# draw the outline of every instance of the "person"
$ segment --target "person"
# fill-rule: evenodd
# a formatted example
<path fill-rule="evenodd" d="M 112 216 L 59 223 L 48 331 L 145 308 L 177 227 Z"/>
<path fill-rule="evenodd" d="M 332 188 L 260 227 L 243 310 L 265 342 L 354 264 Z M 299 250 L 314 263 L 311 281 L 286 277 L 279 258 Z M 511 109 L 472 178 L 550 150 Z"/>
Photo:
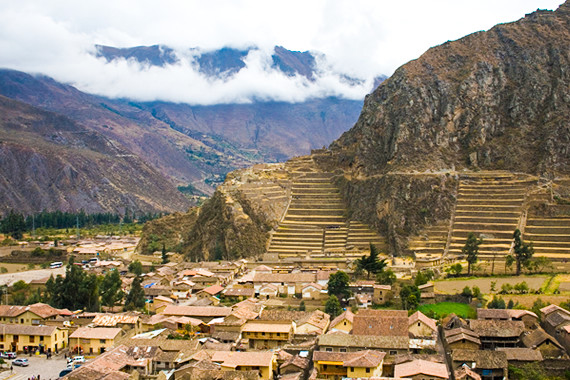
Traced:
<path fill-rule="evenodd" d="M 13 372 L 13 368 L 12 363 L 10 367 L 11 373 Z"/>

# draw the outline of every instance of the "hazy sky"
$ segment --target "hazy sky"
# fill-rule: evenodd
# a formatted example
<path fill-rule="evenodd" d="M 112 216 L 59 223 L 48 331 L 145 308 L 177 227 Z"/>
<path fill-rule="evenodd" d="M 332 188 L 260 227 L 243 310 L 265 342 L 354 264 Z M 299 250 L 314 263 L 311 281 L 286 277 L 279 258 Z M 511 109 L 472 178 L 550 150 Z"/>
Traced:
<path fill-rule="evenodd" d="M 537 9 L 556 9 L 563 0 L 405 0 L 395 1 L 373 0 L 305 0 L 301 1 L 195 0 L 2 0 L 0 4 L 0 67 L 45 74 L 89 92 L 110 96 L 132 97 L 141 100 L 159 99 L 202 104 L 225 102 L 246 102 L 256 98 L 290 101 L 301 101 L 309 97 L 335 95 L 358 99 L 371 90 L 372 78 L 380 74 L 390 75 L 397 67 L 419 56 L 430 47 L 481 30 L 487 30 L 497 23 L 514 21 Z M 188 62 L 161 68 L 142 67 L 134 62 L 106 62 L 93 56 L 94 44 L 122 47 L 163 44 L 184 52 L 193 47 L 209 50 L 227 46 L 236 47 L 259 46 L 261 50 L 247 57 L 247 68 L 234 77 L 224 80 L 213 80 L 196 73 Z M 322 52 L 326 55 L 326 61 L 319 64 L 320 73 L 316 81 L 311 83 L 300 77 L 286 77 L 270 68 L 269 56 L 274 45 L 280 45 L 290 50 Z M 344 83 L 339 72 L 368 81 L 358 87 Z"/>

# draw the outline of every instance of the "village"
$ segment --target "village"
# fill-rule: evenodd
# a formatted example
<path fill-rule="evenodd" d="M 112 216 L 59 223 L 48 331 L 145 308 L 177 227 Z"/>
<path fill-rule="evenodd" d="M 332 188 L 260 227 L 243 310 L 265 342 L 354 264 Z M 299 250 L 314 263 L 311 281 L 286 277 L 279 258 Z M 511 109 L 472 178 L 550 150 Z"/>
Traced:
<path fill-rule="evenodd" d="M 140 279 L 145 301 L 144 308 L 125 312 L 120 304 L 114 307 L 102 307 L 97 311 L 58 309 L 42 302 L 24 306 L 0 304 L 1 330 L 0 347 L 6 362 L 1 378 L 10 378 L 20 371 L 14 358 L 41 358 L 27 364 L 41 375 L 42 358 L 70 358 L 69 365 L 64 361 L 58 370 L 61 377 L 72 379 L 353 379 L 362 378 L 389 379 L 504 379 L 511 373 L 537 367 L 552 376 L 564 376 L 569 364 L 570 334 L 570 311 L 555 305 L 544 305 L 538 313 L 520 308 L 506 309 L 476 308 L 476 315 L 469 318 L 452 313 L 431 318 L 413 306 L 404 311 L 400 289 L 423 272 L 401 265 L 392 267 L 399 278 L 390 285 L 354 276 L 354 266 L 337 267 L 311 263 L 293 265 L 287 262 L 271 266 L 252 260 L 221 261 L 196 263 L 179 261 L 172 252 L 162 265 L 159 251 L 141 263 L 142 274 L 132 273 L 127 257 L 137 258 L 134 249 L 136 242 L 129 238 L 104 243 L 84 242 L 68 249 L 83 271 L 100 275 L 116 271 L 120 274 L 122 288 L 127 292 L 135 279 Z M 436 294 L 433 280 L 417 286 L 420 293 L 419 304 L 434 304 L 442 298 Z M 349 278 L 349 274 L 351 279 L 339 295 L 341 308 L 329 308 L 329 302 L 339 278 Z M 43 292 L 48 277 L 29 280 L 30 286 Z M 40 275 L 64 268 L 55 268 L 1 275 L 16 276 L 36 272 Z"/>

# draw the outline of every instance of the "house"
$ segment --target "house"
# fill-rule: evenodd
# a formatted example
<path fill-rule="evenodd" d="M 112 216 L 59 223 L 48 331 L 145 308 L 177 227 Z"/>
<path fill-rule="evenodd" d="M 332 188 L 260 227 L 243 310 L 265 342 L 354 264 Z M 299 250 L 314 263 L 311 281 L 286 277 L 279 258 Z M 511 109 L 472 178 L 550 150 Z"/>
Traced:
<path fill-rule="evenodd" d="M 349 334 L 352 330 L 354 317 L 355 314 L 349 309 L 346 309 L 343 313 L 336 317 L 330 324 L 330 331 L 343 331 Z"/>
<path fill-rule="evenodd" d="M 279 288 L 277 285 L 271 284 L 264 284 L 259 287 L 258 291 L 259 293 L 259 297 L 262 299 L 267 299 L 277 297 L 279 293 Z"/>
<path fill-rule="evenodd" d="M 209 298 L 215 296 L 219 296 L 224 289 L 224 287 L 220 285 L 214 285 L 207 287 L 198 292 L 196 295 L 199 299 L 205 298 Z"/>
<path fill-rule="evenodd" d="M 543 361 L 543 357 L 540 350 L 536 350 L 531 348 L 522 348 L 518 347 L 516 348 L 497 348 L 497 351 L 501 351 L 506 353 L 507 360 L 509 365 L 513 365 L 519 367 L 529 363 L 537 363 Z"/>
<path fill-rule="evenodd" d="M 87 327 L 81 327 L 72 333 L 69 337 L 69 346 L 71 351 L 81 354 L 101 354 L 103 353 L 115 345 L 116 339 L 120 337 L 123 330 L 120 328 L 94 327 L 95 328 Z"/>
<path fill-rule="evenodd" d="M 468 350 L 458 349 L 451 352 L 453 370 L 456 371 L 465 365 L 470 368 L 481 377 L 482 380 L 506 379 L 508 374 L 508 363 L 506 353 L 501 351 L 479 350 Z"/>
<path fill-rule="evenodd" d="M 372 302 L 375 304 L 380 304 L 380 305 L 392 300 L 393 296 L 392 287 L 389 285 L 381 285 L 375 284 L 373 288 Z"/>
<path fill-rule="evenodd" d="M 270 274 L 273 272 L 273 268 L 270 267 L 265 265 L 260 265 L 252 269 L 256 273 Z"/>
<path fill-rule="evenodd" d="M 132 330 L 136 333 L 141 332 L 142 328 L 142 323 L 139 315 L 127 314 L 97 314 L 91 323 L 96 327 L 118 327 L 124 330 Z"/>
<path fill-rule="evenodd" d="M 260 290 L 263 285 L 270 284 L 277 286 L 279 290 L 278 293 L 285 294 L 292 296 L 296 294 L 300 294 L 304 285 L 310 284 L 316 282 L 316 274 L 307 272 L 297 272 L 295 273 L 273 273 L 269 274 L 263 273 L 256 273 L 253 278 L 254 290 L 261 295 Z"/>
<path fill-rule="evenodd" d="M 209 323 L 212 319 L 217 318 L 222 318 L 228 316 L 233 310 L 229 307 L 201 306 L 184 306 L 170 305 L 165 308 L 162 314 L 169 316 L 184 316 L 199 319 L 205 323 Z"/>
<path fill-rule="evenodd" d="M 421 302 L 424 303 L 434 303 L 435 301 L 435 290 L 434 283 L 432 282 L 428 282 L 428 283 L 418 286 L 419 289 L 421 294 Z"/>
<path fill-rule="evenodd" d="M 538 316 L 531 311 L 526 310 L 510 309 L 489 309 L 477 308 L 477 319 L 482 320 L 508 320 L 523 321 L 526 328 L 531 328 L 538 324 Z"/>
<path fill-rule="evenodd" d="M 406 310 L 360 310 L 354 317 L 353 328 L 352 333 L 355 335 L 367 335 L 390 336 L 399 336 L 408 337 L 408 315 Z"/>
<path fill-rule="evenodd" d="M 147 304 L 147 308 L 151 311 L 155 313 L 159 313 L 163 312 L 166 307 L 170 305 L 174 305 L 174 301 L 172 298 L 163 296 L 156 296 L 151 304 Z"/>
<path fill-rule="evenodd" d="M 449 379 L 449 373 L 446 364 L 442 363 L 419 359 L 394 365 L 394 378 L 409 378 L 415 380 L 434 379 L 432 380 L 443 379 Z"/>
<path fill-rule="evenodd" d="M 318 374 L 318 378 L 329 379 L 352 378 L 363 378 L 378 377 L 382 376 L 383 364 L 386 353 L 373 350 L 364 350 L 360 351 L 342 353 L 338 352 L 318 351 L 313 352 L 313 362 Z"/>
<path fill-rule="evenodd" d="M 300 373 L 302 374 L 306 373 L 310 366 L 310 362 L 308 358 L 299 356 L 300 355 L 292 356 L 282 364 L 279 367 L 279 371 L 281 375 L 296 373 Z"/>
<path fill-rule="evenodd" d="M 14 323 L 18 324 L 36 326 L 44 324 L 49 320 L 55 320 L 59 315 L 68 316 L 72 314 L 69 310 L 62 310 L 54 308 L 48 304 L 40 303 L 36 303 L 28 306 L 6 305 L 0 305 L 0 321 L 3 323 Z"/>
<path fill-rule="evenodd" d="M 463 364 L 460 368 L 456 369 L 454 373 L 455 377 L 455 380 L 481 380 L 481 376 L 472 370 L 471 369 L 470 367 L 465 364 Z"/>
<path fill-rule="evenodd" d="M 444 331 L 446 345 L 452 350 L 458 349 L 462 349 L 479 350 L 481 347 L 481 341 L 478 334 L 467 328 L 460 327 L 460 328 L 449 329 Z"/>
<path fill-rule="evenodd" d="M 313 334 L 320 335 L 325 333 L 330 323 L 330 315 L 319 310 L 314 310 L 308 317 L 300 319 L 296 321 L 296 334 Z"/>
<path fill-rule="evenodd" d="M 382 351 L 391 356 L 407 353 L 409 349 L 409 340 L 408 336 L 386 336 L 364 335 L 353 335 L 339 332 L 322 335 L 318 338 L 318 346 L 320 351 L 335 352 L 354 352 L 368 349 Z"/>
<path fill-rule="evenodd" d="M 67 346 L 68 338 L 68 330 L 54 326 L 35 326 L 16 324 L 0 324 L 0 349 L 6 351 L 22 352 L 23 351 L 38 350 L 41 352 L 57 352 Z"/>
<path fill-rule="evenodd" d="M 295 332 L 295 322 L 283 320 L 281 321 L 269 321 L 255 320 L 246 322 L 242 328 L 242 338 L 248 341 L 249 348 L 256 349 L 260 349 L 277 348 L 290 342 Z"/>
<path fill-rule="evenodd" d="M 245 287 L 242 287 L 238 288 L 227 288 L 223 293 L 223 298 L 234 301 L 241 301 L 249 298 L 253 298 L 255 295 L 255 291 L 253 288 Z"/>
<path fill-rule="evenodd" d="M 570 312 L 556 305 L 550 305 L 539 310 L 542 315 L 542 322 L 541 326 L 546 330 L 546 332 L 553 336 L 570 352 L 570 326 Z"/>
<path fill-rule="evenodd" d="M 522 321 L 502 320 L 469 320 L 468 322 L 471 329 L 478 335 L 482 345 L 482 349 L 488 349 L 493 350 L 498 347 L 515 347 L 519 345 L 521 335 L 525 330 L 525 326 Z"/>
<path fill-rule="evenodd" d="M 229 371 L 259 371 L 259 379 L 266 380 L 273 379 L 273 372 L 276 368 L 276 360 L 274 352 L 267 351 L 261 352 L 245 352 L 223 351 L 217 351 L 212 354 L 211 361 L 220 364 L 222 370 Z"/>
<path fill-rule="evenodd" d="M 410 337 L 419 338 L 431 338 L 437 335 L 437 328 L 436 321 L 428 317 L 419 311 L 417 311 L 408 318 L 408 330 Z"/>
<path fill-rule="evenodd" d="M 324 291 L 324 287 L 316 283 L 310 283 L 305 285 L 301 286 L 301 289 L 302 299 L 313 300 L 317 300 L 323 298 L 324 295 L 326 295 L 326 292 Z"/>
<path fill-rule="evenodd" d="M 564 347 L 553 337 L 543 329 L 539 327 L 536 329 L 524 334 L 521 339 L 521 343 L 527 348 L 531 348 L 535 350 L 539 350 L 544 358 L 557 358 L 567 356 Z"/>

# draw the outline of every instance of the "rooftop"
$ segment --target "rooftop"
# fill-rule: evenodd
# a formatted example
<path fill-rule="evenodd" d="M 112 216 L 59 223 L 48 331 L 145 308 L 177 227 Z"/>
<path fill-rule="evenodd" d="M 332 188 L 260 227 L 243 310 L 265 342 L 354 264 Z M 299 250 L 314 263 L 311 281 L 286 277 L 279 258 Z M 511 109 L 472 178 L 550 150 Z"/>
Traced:
<path fill-rule="evenodd" d="M 115 339 L 122 330 L 121 328 L 93 327 L 95 328 L 85 327 L 79 328 L 70 335 L 69 338 L 92 339 Z"/>
<path fill-rule="evenodd" d="M 397 378 L 414 377 L 412 376 L 421 375 L 432 376 L 441 378 L 445 379 L 449 378 L 447 367 L 444 363 L 440 363 L 424 360 L 419 359 L 408 362 L 395 365 L 394 370 L 394 376 Z"/>

